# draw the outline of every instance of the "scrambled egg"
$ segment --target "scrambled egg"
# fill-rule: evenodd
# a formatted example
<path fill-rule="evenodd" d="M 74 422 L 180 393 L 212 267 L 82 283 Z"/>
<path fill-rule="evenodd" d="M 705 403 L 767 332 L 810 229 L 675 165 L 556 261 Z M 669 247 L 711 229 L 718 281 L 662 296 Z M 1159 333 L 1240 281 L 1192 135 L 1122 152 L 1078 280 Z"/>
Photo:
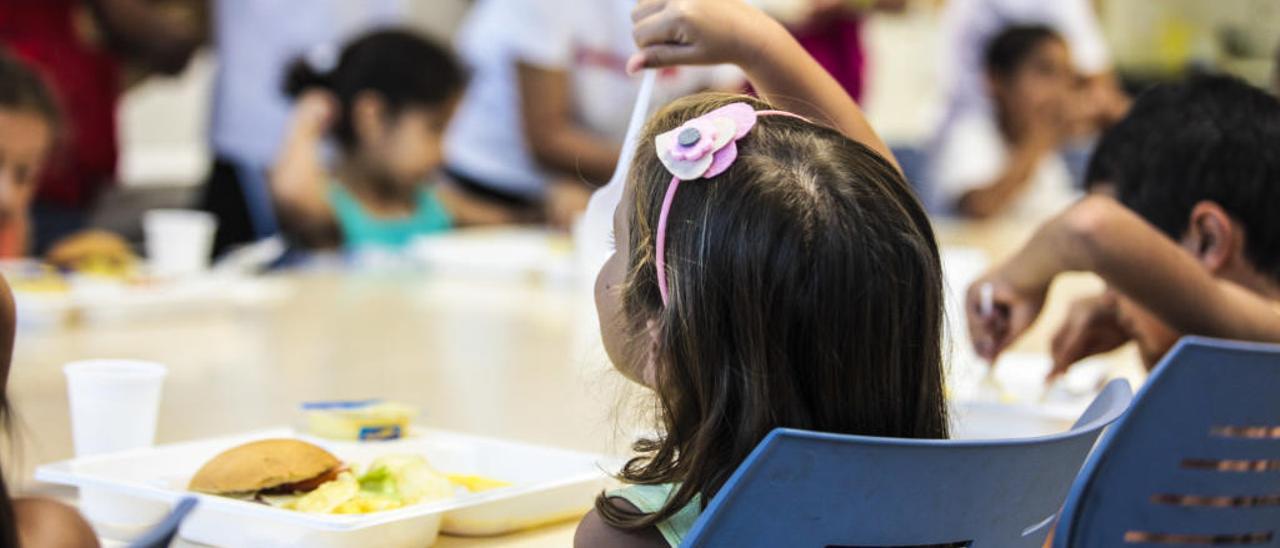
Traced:
<path fill-rule="evenodd" d="M 363 514 L 396 509 L 422 502 L 448 499 L 454 496 L 454 488 L 449 479 L 432 468 L 424 457 L 413 455 L 394 455 L 378 458 L 370 464 L 368 472 L 358 477 L 351 472 L 343 472 L 335 480 L 328 482 L 311 492 L 296 499 L 282 502 L 282 507 L 303 512 L 343 514 Z"/>

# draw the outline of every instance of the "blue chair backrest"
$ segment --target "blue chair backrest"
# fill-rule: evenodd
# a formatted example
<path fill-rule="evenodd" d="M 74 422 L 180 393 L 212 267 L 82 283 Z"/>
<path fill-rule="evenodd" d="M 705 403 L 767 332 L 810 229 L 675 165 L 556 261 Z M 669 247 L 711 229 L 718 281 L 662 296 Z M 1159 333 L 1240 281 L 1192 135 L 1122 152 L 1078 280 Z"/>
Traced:
<path fill-rule="evenodd" d="M 684 546 L 893 547 L 943 545 L 1008 548 L 1041 547 L 1073 480 L 1102 429 L 1122 415 L 1133 394 L 1126 381 L 1109 383 L 1071 431 L 1044 437 L 1008 440 L 921 440 L 830 434 L 788 429 L 774 429 L 746 459 L 705 509 L 686 540 Z"/>
<path fill-rule="evenodd" d="M 180 501 L 165 519 L 141 536 L 129 544 L 129 548 L 167 548 L 176 536 L 182 523 L 189 514 L 198 504 L 198 499 L 188 496 Z"/>
<path fill-rule="evenodd" d="M 1054 540 L 1055 548 L 1104 546 L 1217 545 L 1280 546 L 1280 345 L 1234 342 L 1188 337 L 1179 342 L 1154 371 L 1136 397 L 1130 412 L 1107 434 L 1073 486 Z"/>

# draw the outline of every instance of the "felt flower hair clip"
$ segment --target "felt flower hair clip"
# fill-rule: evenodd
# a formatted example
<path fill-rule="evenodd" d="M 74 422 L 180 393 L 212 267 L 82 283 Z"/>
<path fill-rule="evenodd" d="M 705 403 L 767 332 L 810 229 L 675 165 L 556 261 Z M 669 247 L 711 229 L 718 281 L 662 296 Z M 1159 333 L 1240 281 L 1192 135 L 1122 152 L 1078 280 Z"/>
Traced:
<path fill-rule="evenodd" d="M 714 177 L 726 171 L 738 157 L 736 141 L 744 137 L 756 124 L 758 117 L 757 112 L 746 103 L 735 103 L 717 109 L 685 123 L 681 126 L 657 136 L 655 144 L 660 161 L 676 178 L 683 180 Z"/>
<path fill-rule="evenodd" d="M 673 176 L 666 192 L 660 212 L 655 242 L 657 279 L 660 294 L 664 307 L 669 303 L 669 292 L 666 273 L 665 242 L 669 213 L 681 181 L 712 178 L 723 173 L 731 167 L 738 157 L 737 142 L 754 128 L 760 116 L 773 115 L 788 116 L 807 121 L 804 117 L 788 112 L 773 110 L 757 111 L 748 104 L 739 102 L 727 105 L 688 121 L 674 129 L 655 137 L 655 147 L 660 161 Z"/>

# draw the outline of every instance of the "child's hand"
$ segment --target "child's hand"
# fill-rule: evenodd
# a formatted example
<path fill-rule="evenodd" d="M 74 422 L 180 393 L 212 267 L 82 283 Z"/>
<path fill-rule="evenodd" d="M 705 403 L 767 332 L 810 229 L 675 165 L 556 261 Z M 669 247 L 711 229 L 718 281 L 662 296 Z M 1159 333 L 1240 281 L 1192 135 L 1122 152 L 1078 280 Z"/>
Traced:
<path fill-rule="evenodd" d="M 1118 320 L 1114 295 L 1107 293 L 1097 296 L 1077 299 L 1071 306 L 1066 320 L 1053 338 L 1051 350 L 1054 365 L 1048 377 L 1052 379 L 1065 373 L 1075 363 L 1087 357 L 1113 350 L 1130 340 L 1130 335 L 1121 325 Z"/>
<path fill-rule="evenodd" d="M 328 91 L 320 89 L 310 89 L 301 94 L 296 101 L 293 117 L 294 130 L 299 130 L 323 134 L 333 122 L 337 115 L 338 105 L 336 98 Z"/>
<path fill-rule="evenodd" d="M 966 311 L 971 338 L 975 351 L 982 358 L 992 362 L 1033 323 L 1042 308 L 1047 291 L 1047 286 L 1042 288 L 1022 288 L 998 268 L 977 280 L 969 288 L 966 298 Z"/>
<path fill-rule="evenodd" d="M 632 12 L 633 36 L 640 50 L 628 61 L 628 70 L 634 72 L 641 69 L 679 65 L 699 65 L 729 63 L 737 64 L 746 68 L 779 32 L 788 37 L 785 29 L 762 11 L 741 0 L 640 0 Z"/>
<path fill-rule="evenodd" d="M 571 230 L 574 221 L 585 211 L 593 191 L 577 179 L 567 178 L 553 181 L 548 190 L 545 206 L 546 210 L 547 223 L 554 228 L 564 231 Z"/>

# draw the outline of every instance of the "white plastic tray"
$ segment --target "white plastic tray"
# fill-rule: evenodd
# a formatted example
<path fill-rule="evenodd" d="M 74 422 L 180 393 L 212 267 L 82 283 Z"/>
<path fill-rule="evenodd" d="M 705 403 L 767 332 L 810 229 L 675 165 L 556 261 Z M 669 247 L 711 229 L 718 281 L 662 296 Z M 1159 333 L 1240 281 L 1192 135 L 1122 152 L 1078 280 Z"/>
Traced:
<path fill-rule="evenodd" d="M 109 505 L 115 519 L 136 524 L 157 522 L 182 496 L 199 496 L 200 505 L 184 524 L 179 536 L 190 541 L 218 546 L 297 546 L 320 547 L 357 546 L 429 546 L 440 532 L 464 535 L 495 535 L 578 516 L 590 508 L 594 498 L 607 484 L 607 472 L 616 469 L 616 464 L 598 455 L 434 430 L 417 430 L 410 438 L 386 442 L 358 443 L 321 440 L 297 435 L 289 428 L 211 440 L 189 442 L 53 463 L 37 468 L 36 480 L 78 487 L 112 499 Z M 486 492 L 462 495 L 451 500 L 413 505 L 397 510 L 357 516 L 307 514 L 222 497 L 192 494 L 185 489 L 190 478 L 205 461 L 222 451 L 250 440 L 293 436 L 324 446 L 344 461 L 362 465 L 385 454 L 423 454 L 441 472 L 480 475 L 511 482 L 513 486 Z"/>

